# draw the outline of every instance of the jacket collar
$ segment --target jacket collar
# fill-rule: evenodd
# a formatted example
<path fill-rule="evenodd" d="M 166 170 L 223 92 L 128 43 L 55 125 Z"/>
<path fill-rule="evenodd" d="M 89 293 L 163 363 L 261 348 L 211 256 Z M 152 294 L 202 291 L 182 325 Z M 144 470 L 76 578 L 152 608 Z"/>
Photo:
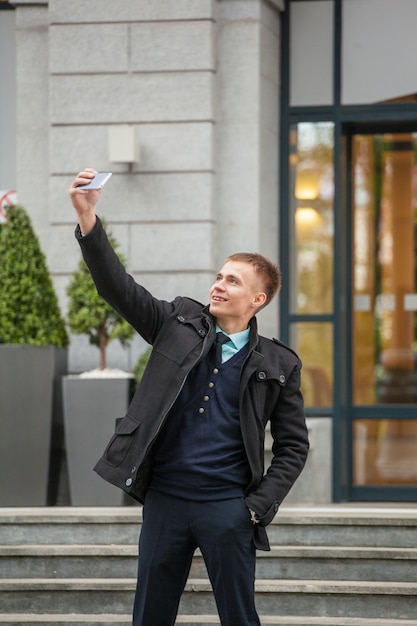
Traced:
<path fill-rule="evenodd" d="M 249 339 L 249 352 L 257 347 L 259 338 L 258 331 L 257 320 L 254 315 L 249 322 L 249 328 L 250 332 Z M 203 317 L 203 325 L 206 325 L 215 329 L 216 327 L 216 319 L 209 311 L 209 305 L 207 305 L 202 309 Z"/>
<path fill-rule="evenodd" d="M 256 349 L 259 339 L 257 321 L 256 317 L 252 317 L 249 323 L 250 334 L 249 341 L 249 351 Z"/>

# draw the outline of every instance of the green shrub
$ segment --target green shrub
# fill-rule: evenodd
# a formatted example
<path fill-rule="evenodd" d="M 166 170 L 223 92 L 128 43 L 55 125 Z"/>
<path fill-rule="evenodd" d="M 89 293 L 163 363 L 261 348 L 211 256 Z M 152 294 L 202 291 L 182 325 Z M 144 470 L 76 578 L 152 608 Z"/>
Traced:
<path fill-rule="evenodd" d="M 0 343 L 43 345 L 54 345 L 58 347 L 66 347 L 69 342 L 64 320 L 61 314 L 51 278 L 47 267 L 45 258 L 29 217 L 22 206 L 17 205 L 4 208 L 8 220 L 0 227 Z"/>
<path fill-rule="evenodd" d="M 99 348 L 100 356 L 99 369 L 106 369 L 106 352 L 108 344 L 114 340 L 118 339 L 123 347 L 127 347 L 134 334 L 133 328 L 98 294 L 90 273 L 82 257 L 77 268 L 72 275 L 67 290 L 69 300 L 68 319 L 70 330 L 76 334 L 84 334 L 88 336 L 90 344 Z M 123 264 L 124 260 L 118 251 L 118 246 L 112 235 L 108 232 L 109 241 Z"/>

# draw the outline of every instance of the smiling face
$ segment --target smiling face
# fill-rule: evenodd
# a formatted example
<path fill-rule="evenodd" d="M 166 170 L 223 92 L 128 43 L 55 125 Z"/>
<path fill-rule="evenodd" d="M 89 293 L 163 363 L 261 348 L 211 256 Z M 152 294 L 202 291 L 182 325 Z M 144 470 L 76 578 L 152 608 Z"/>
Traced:
<path fill-rule="evenodd" d="M 256 270 L 252 264 L 236 261 L 227 261 L 217 275 L 214 283 L 210 290 L 210 302 L 209 309 L 211 314 L 216 317 L 217 324 L 227 333 L 239 332 L 247 328 L 249 321 L 266 301 L 266 295 Z"/>

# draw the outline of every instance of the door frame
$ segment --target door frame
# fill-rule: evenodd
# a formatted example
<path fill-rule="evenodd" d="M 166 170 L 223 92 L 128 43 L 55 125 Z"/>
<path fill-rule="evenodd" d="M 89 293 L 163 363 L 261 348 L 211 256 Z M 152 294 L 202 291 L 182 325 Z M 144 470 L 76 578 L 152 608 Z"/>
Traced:
<path fill-rule="evenodd" d="M 386 488 L 382 495 L 375 489 L 370 493 L 352 491 L 352 438 L 349 408 L 350 371 L 347 359 L 351 337 L 346 296 L 352 291 L 348 262 L 351 246 L 351 234 L 347 229 L 351 206 L 347 143 L 350 135 L 356 132 L 379 132 L 416 130 L 417 126 L 417 103 L 416 96 L 401 102 L 343 105 L 341 99 L 342 33 L 342 0 L 334 0 L 333 29 L 333 102 L 327 105 L 295 106 L 290 105 L 290 4 L 298 0 L 290 0 L 286 10 L 281 15 L 281 53 L 280 60 L 281 90 L 280 94 L 279 185 L 279 263 L 284 277 L 290 277 L 290 262 L 289 239 L 291 215 L 288 209 L 290 205 L 290 128 L 299 122 L 315 122 L 322 121 L 334 123 L 334 275 L 334 306 L 332 315 L 321 316 L 321 320 L 333 323 L 334 354 L 334 383 L 333 406 L 328 408 L 305 410 L 309 418 L 328 418 L 332 420 L 333 432 L 333 456 L 332 467 L 333 501 L 338 502 L 353 500 L 389 500 L 408 501 L 409 494 L 396 487 L 391 495 Z M 291 283 L 284 279 L 280 294 L 279 307 L 279 319 L 280 335 L 284 342 L 290 342 L 290 324 L 299 321 L 315 321 L 310 317 L 305 320 L 300 316 L 291 313 L 290 302 Z M 417 493 L 412 499 L 417 500 Z"/>
<path fill-rule="evenodd" d="M 350 140 L 353 134 L 366 134 L 417 131 L 417 105 L 389 105 L 384 107 L 346 107 L 337 115 L 328 110 L 314 113 L 307 111 L 286 111 L 281 120 L 283 130 L 280 148 L 280 207 L 289 207 L 291 194 L 289 165 L 290 157 L 290 131 L 293 126 L 300 122 L 330 121 L 334 123 L 334 220 L 333 313 L 321 316 L 316 320 L 314 316 L 304 316 L 292 313 L 290 308 L 292 286 L 288 280 L 283 282 L 279 300 L 280 336 L 284 342 L 290 343 L 290 329 L 293 322 L 309 321 L 325 321 L 333 324 L 334 359 L 333 364 L 334 382 L 332 407 L 305 409 L 308 418 L 328 418 L 332 420 L 332 498 L 334 502 L 361 501 L 417 501 L 417 490 L 412 487 L 352 487 L 352 428 L 353 412 L 350 391 L 352 386 L 351 373 L 351 296 L 352 288 L 350 271 L 352 242 L 351 221 L 352 207 L 351 190 L 352 186 Z M 289 238 L 291 217 L 289 210 L 280 210 L 279 263 L 284 277 L 290 276 L 290 261 Z M 401 418 L 415 418 L 415 406 L 401 405 Z M 365 407 L 362 414 L 365 418 L 371 415 L 372 407 Z"/>
<path fill-rule="evenodd" d="M 357 418 L 373 420 L 388 419 L 398 420 L 407 419 L 417 419 L 417 404 L 404 404 L 361 406 L 355 406 L 352 401 L 352 375 L 353 355 L 352 316 L 353 292 L 352 277 L 353 257 L 352 246 L 353 242 L 352 221 L 353 204 L 352 199 L 352 137 L 356 134 L 368 135 L 404 132 L 417 132 L 417 120 L 403 119 L 368 120 L 359 118 L 341 125 L 341 136 L 338 168 L 339 172 L 340 192 L 335 191 L 335 196 L 340 198 L 339 205 L 335 209 L 335 251 L 340 250 L 339 255 L 335 253 L 335 262 L 338 266 L 335 270 L 335 353 L 334 374 L 335 378 L 334 401 L 334 491 L 336 500 L 401 502 L 417 500 L 417 486 L 353 486 L 353 422 Z M 337 355 L 345 355 L 341 360 Z M 337 274 L 342 279 L 337 281 Z"/>

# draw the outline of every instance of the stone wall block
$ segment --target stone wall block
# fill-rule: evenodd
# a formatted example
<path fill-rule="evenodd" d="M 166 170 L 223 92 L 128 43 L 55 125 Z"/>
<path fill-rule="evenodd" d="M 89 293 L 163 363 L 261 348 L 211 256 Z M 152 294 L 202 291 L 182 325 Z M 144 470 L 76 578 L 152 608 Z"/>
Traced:
<path fill-rule="evenodd" d="M 261 30 L 260 64 L 261 76 L 267 79 L 278 86 L 280 79 L 279 46 L 279 39 L 278 35 L 267 28 L 264 25 Z"/>
<path fill-rule="evenodd" d="M 49 10 L 51 22 L 55 23 L 120 22 L 172 20 L 184 20 L 211 19 L 213 15 L 213 0 L 125 0 L 116 2 L 112 0 L 73 0 L 69 2 L 64 0 L 49 0 Z"/>
<path fill-rule="evenodd" d="M 212 109 L 212 76 L 210 72 L 187 72 L 182 74 L 178 73 L 139 74 L 129 75 L 51 76 L 50 83 L 51 124 L 104 123 L 124 123 L 211 120 L 213 116 Z"/>
<path fill-rule="evenodd" d="M 48 135 L 49 131 L 48 70 L 48 42 L 47 7 L 35 6 L 16 12 L 16 77 L 17 83 L 16 106 L 16 172 L 18 199 L 26 208 L 31 217 L 34 228 L 41 240 L 43 249 L 45 249 L 50 225 L 48 219 L 48 195 L 49 173 L 48 169 L 49 155 Z"/>
<path fill-rule="evenodd" d="M 213 25 L 209 20 L 200 22 L 160 22 L 145 24 L 135 24 L 131 26 L 131 69 L 135 72 L 164 71 L 214 70 L 213 42 Z"/>
<path fill-rule="evenodd" d="M 68 201 L 66 208 L 68 215 L 70 221 L 66 224 L 56 224 L 54 227 L 54 235 L 50 242 L 47 259 L 49 267 L 54 267 L 56 274 L 72 273 L 76 268 L 81 257 L 81 252 L 74 233 L 77 222 L 76 214 L 72 206 Z M 127 260 L 128 258 L 130 242 L 129 233 L 129 229 L 128 224 L 110 223 L 100 210 L 96 211 L 108 221 L 108 226 L 118 243 L 119 250 Z"/>
<path fill-rule="evenodd" d="M 77 222 L 76 214 L 70 202 L 66 203 L 66 208 L 69 218 L 67 225 L 54 225 L 53 232 L 53 237 L 51 237 L 48 248 L 47 261 L 49 267 L 53 268 L 54 274 L 58 275 L 61 273 L 70 273 L 75 270 L 80 258 L 80 254 L 79 246 L 74 236 L 74 232 Z"/>
<path fill-rule="evenodd" d="M 218 42 L 221 59 L 217 74 L 218 87 L 221 93 L 221 99 L 218 103 L 219 109 L 219 121 L 236 124 L 237 122 L 257 124 L 259 120 L 259 36 L 257 24 L 244 22 L 234 24 L 228 23 L 222 27 L 222 32 Z"/>
<path fill-rule="evenodd" d="M 264 1 L 264 0 L 260 2 L 260 18 L 261 24 L 273 33 L 279 37 L 281 30 L 281 23 L 279 17 L 279 13 L 277 12 L 277 8 L 284 12 L 285 8 L 284 5 L 286 0 L 281 0 L 277 1 L 273 0 L 271 2 L 268 0 Z"/>
<path fill-rule="evenodd" d="M 79 24 L 77 25 L 51 25 L 49 31 L 50 59 L 50 73 L 83 74 L 90 74 L 128 71 L 129 27 L 124 24 Z"/>
<path fill-rule="evenodd" d="M 215 270 L 192 271 L 175 271 L 159 273 L 158 272 L 142 273 L 137 272 L 133 274 L 134 278 L 141 284 L 151 292 L 154 296 L 168 301 L 172 300 L 180 294 L 193 298 L 204 304 L 209 303 L 209 289 L 214 282 Z"/>
<path fill-rule="evenodd" d="M 206 221 L 211 219 L 212 193 L 212 173 L 173 173 L 167 174 L 113 175 L 103 190 L 97 209 L 98 213 L 106 218 L 108 222 L 144 222 Z M 51 221 L 57 223 L 67 223 L 74 221 L 74 212 L 69 205 L 69 201 L 62 202 L 63 194 L 67 193 L 72 177 L 55 176 L 51 181 L 50 195 L 51 199 Z"/>
<path fill-rule="evenodd" d="M 212 267 L 212 256 L 211 252 L 213 231 L 213 225 L 209 223 L 162 223 L 158 224 L 134 224 L 131 228 L 132 244 L 131 255 L 131 265 L 132 271 L 183 271 L 187 270 L 191 272 L 204 270 L 209 271 Z"/>
<path fill-rule="evenodd" d="M 276 97 L 274 97 L 278 91 L 278 86 L 264 78 L 261 81 L 260 115 L 261 127 L 269 130 L 278 136 L 279 114 L 279 106 Z M 278 147 L 278 140 L 277 145 Z"/>
<path fill-rule="evenodd" d="M 136 124 L 140 151 L 140 162 L 133 165 L 133 172 L 208 171 L 213 170 L 213 124 L 208 122 L 180 124 Z M 50 131 L 51 173 L 72 175 L 89 165 L 99 171 L 126 172 L 129 166 L 123 163 L 108 163 L 108 125 L 91 125 L 87 127 L 80 125 L 73 126 L 53 126 Z"/>

